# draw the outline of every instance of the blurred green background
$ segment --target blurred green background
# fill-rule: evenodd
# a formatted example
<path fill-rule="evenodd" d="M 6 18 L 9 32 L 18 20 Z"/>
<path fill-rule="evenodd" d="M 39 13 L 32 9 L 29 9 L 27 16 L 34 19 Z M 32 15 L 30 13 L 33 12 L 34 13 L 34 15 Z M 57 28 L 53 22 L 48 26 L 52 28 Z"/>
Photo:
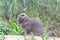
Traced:
<path fill-rule="evenodd" d="M 29 17 L 34 18 L 39 17 L 42 22 L 44 26 L 46 31 L 52 30 L 56 31 L 59 36 L 60 34 L 60 0 L 0 0 L 0 35 L 24 35 L 24 31 L 23 30 L 17 22 L 17 15 L 19 15 L 21 13 L 26 13 Z M 9 19 L 10 21 L 11 22 L 8 21 Z"/>

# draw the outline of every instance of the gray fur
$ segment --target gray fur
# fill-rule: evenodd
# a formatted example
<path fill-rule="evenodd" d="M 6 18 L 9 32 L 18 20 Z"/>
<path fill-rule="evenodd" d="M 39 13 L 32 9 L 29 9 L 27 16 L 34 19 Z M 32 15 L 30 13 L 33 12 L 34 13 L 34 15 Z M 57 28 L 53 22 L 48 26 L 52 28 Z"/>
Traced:
<path fill-rule="evenodd" d="M 57 35 L 55 31 L 49 31 L 48 34 L 49 37 L 56 37 Z"/>
<path fill-rule="evenodd" d="M 18 21 L 21 25 L 21 26 L 26 34 L 34 33 L 32 34 L 37 35 L 39 36 L 43 35 L 44 31 L 42 23 L 39 18 L 32 18 L 28 17 L 25 13 L 21 13 L 23 14 L 18 15 Z M 23 22 L 21 24 L 20 21 L 21 21 L 23 20 Z"/>

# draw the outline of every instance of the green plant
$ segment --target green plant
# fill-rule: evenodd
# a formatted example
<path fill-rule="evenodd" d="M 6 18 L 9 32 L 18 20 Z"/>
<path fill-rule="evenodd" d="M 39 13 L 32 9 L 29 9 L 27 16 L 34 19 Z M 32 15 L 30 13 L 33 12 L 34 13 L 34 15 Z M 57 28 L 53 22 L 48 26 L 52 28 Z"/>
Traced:
<path fill-rule="evenodd" d="M 23 35 L 24 33 L 21 27 L 19 26 L 15 23 L 9 23 L 5 21 L 1 20 L 0 21 L 0 35 Z"/>

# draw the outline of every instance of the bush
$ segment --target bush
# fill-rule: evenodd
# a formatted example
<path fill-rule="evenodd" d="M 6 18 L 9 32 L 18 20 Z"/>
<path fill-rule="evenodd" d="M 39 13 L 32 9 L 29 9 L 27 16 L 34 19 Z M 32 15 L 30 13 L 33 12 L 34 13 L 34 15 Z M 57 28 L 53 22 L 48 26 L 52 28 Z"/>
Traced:
<path fill-rule="evenodd" d="M 18 24 L 11 22 L 12 23 L 5 22 L 7 21 L 0 20 L 0 35 L 23 35 L 24 33 L 21 27 L 18 26 L 20 25 L 16 25 Z"/>

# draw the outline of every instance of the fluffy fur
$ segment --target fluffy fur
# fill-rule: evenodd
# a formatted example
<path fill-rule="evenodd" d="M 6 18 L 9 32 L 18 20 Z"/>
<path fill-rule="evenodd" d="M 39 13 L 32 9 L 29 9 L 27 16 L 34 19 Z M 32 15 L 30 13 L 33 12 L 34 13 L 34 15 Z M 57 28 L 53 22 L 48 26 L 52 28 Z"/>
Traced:
<path fill-rule="evenodd" d="M 25 13 L 21 13 L 23 14 L 18 15 L 18 21 L 20 25 L 21 23 L 21 26 L 26 34 L 34 33 L 32 34 L 37 35 L 39 36 L 43 35 L 44 31 L 42 23 L 39 18 L 32 18 L 28 17 Z"/>

